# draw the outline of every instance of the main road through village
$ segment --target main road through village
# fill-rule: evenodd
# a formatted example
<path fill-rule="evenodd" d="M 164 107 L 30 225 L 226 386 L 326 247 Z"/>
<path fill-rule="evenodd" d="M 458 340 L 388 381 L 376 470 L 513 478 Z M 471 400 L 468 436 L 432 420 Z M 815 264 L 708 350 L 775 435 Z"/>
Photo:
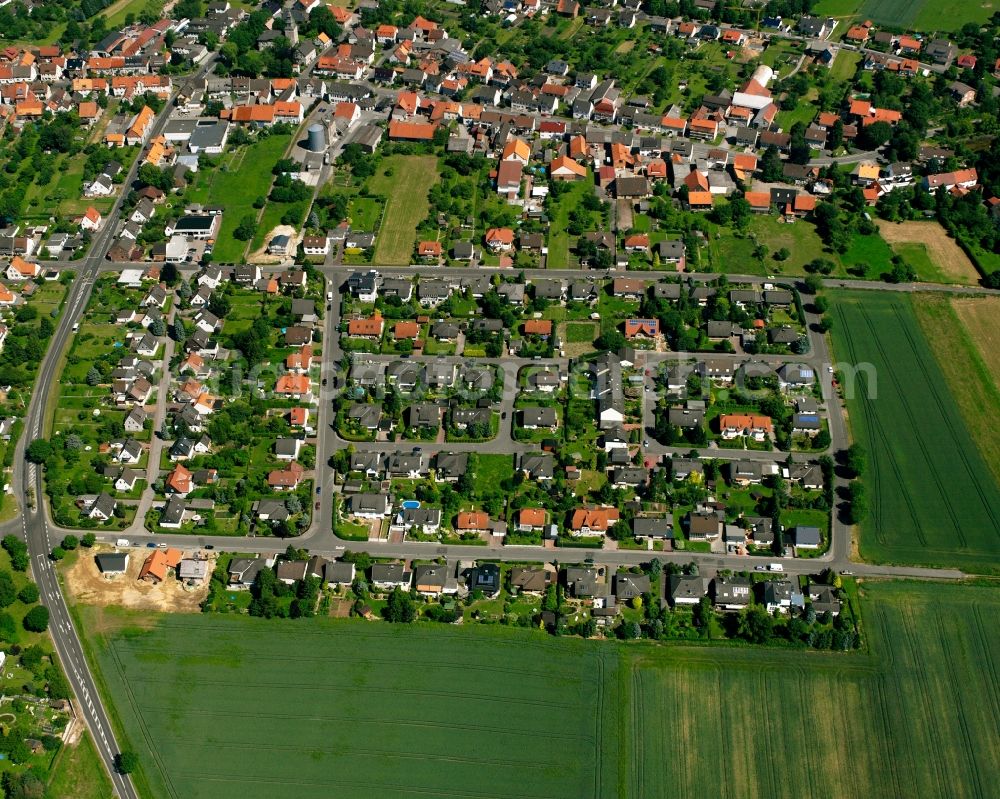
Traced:
<path fill-rule="evenodd" d="M 56 263 L 55 267 L 76 270 L 59 323 L 40 368 L 37 385 L 26 415 L 25 433 L 19 443 L 12 487 L 22 506 L 22 515 L 1 530 L 24 536 L 30 552 L 32 572 L 51 615 L 50 633 L 86 724 L 121 799 L 139 799 L 131 779 L 114 771 L 115 755 L 120 751 L 48 554 L 67 532 L 82 532 L 55 527 L 44 498 L 42 470 L 24 459 L 25 444 L 46 434 L 46 415 L 66 348 L 99 274 L 135 266 L 105 261 L 122 210 L 123 194 L 108 214 L 103 229 L 94 237 L 87 257 L 80 262 Z M 245 552 L 272 553 L 290 544 L 333 558 L 349 547 L 362 548 L 377 557 L 471 559 L 484 557 L 506 561 L 539 561 L 563 556 L 574 561 L 591 559 L 607 565 L 635 565 L 655 557 L 667 562 L 696 562 L 705 569 L 747 569 L 751 562 L 746 556 L 677 552 L 555 550 L 517 546 L 490 549 L 474 546 L 441 546 L 427 543 L 349 542 L 334 537 L 331 524 L 335 487 L 333 470 L 327 465 L 331 454 L 348 444 L 337 435 L 332 425 L 331 394 L 323 390 L 320 398 L 315 483 L 321 488 L 320 507 L 303 536 L 279 541 L 273 538 L 152 534 L 142 528 L 141 517 L 126 533 L 98 536 L 109 542 L 125 535 L 138 547 L 152 541 L 183 548 L 210 546 Z M 777 558 L 788 574 L 801 574 L 827 567 L 864 576 L 959 579 L 964 576 L 960 571 L 856 563 L 851 560 L 851 529 L 841 521 L 834 509 L 829 552 L 813 559 Z M 850 441 L 843 406 L 833 387 L 828 367 L 833 363 L 824 336 L 810 330 L 810 353 L 797 359 L 813 367 L 822 380 L 823 394 L 830 415 L 831 454 L 845 449 Z M 347 267 L 323 266 L 322 270 L 335 299 L 325 318 L 323 372 L 332 376 L 343 355 L 338 343 L 340 289 L 349 271 Z M 916 284 L 892 285 L 848 280 L 851 288 L 953 291 L 957 293 L 980 293 L 985 289 Z M 493 361 L 505 371 L 505 391 L 502 406 L 509 414 L 513 408 L 514 376 L 521 365 L 540 362 L 506 358 Z M 475 449 L 514 454 L 524 447 L 511 439 L 508 429 L 490 444 L 476 444 Z M 711 450 L 713 456 L 783 461 L 788 456 L 782 453 Z M 529 270 L 526 277 L 596 277 L 594 270 Z M 423 272 L 442 271 L 459 278 L 493 272 L 492 268 L 439 270 L 422 267 Z M 651 457 L 690 449 L 670 448 L 651 441 L 645 449 Z M 695 357 L 693 353 L 665 353 L 653 355 L 650 362 Z M 162 131 L 170 109 L 169 104 L 154 122 L 153 137 Z M 762 277 L 730 275 L 730 281 L 762 283 Z M 374 267 L 382 271 L 406 273 L 415 267 Z M 139 164 L 137 159 L 124 184 L 133 183 Z M 658 278 L 669 273 L 643 273 L 644 278 Z M 648 409 L 643 422 L 648 429 L 652 416 Z M 843 281 L 827 280 L 827 286 L 845 285 Z M 200 75 L 211 69 L 211 60 L 200 69 Z M 712 279 L 713 275 L 697 275 L 697 279 Z M 447 447 L 460 451 L 464 446 L 456 444 Z M 807 323 L 818 319 L 807 312 Z M 609 277 L 627 274 L 612 270 Z M 839 477 L 834 489 L 844 487 Z M 386 449 L 396 445 L 370 445 Z"/>

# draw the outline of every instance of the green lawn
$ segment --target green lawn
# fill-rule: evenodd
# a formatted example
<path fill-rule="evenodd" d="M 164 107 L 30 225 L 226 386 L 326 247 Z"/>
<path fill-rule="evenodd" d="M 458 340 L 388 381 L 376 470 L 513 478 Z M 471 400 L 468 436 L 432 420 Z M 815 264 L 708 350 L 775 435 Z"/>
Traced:
<path fill-rule="evenodd" d="M 918 281 L 947 283 L 955 281 L 954 277 L 948 275 L 933 262 L 925 244 L 917 242 L 899 243 L 893 246 L 893 250 L 915 269 Z"/>
<path fill-rule="evenodd" d="M 513 475 L 514 465 L 513 459 L 511 455 L 489 454 L 478 453 L 477 457 L 478 463 L 475 469 L 474 480 L 476 493 L 480 495 L 498 488 L 500 483 Z"/>
<path fill-rule="evenodd" d="M 587 177 L 569 185 L 568 189 L 561 197 L 550 215 L 551 222 L 548 234 L 548 253 L 546 264 L 548 268 L 563 269 L 570 267 L 570 249 L 574 242 L 571 243 L 571 236 L 567 229 L 570 212 L 581 205 L 584 196 L 588 193 L 593 192 L 593 180 L 588 169 Z"/>
<path fill-rule="evenodd" d="M 592 343 L 595 337 L 596 332 L 594 323 L 570 323 L 566 325 L 566 339 L 567 343 Z"/>
<path fill-rule="evenodd" d="M 871 511 L 861 525 L 860 548 L 862 556 L 873 561 L 953 566 L 979 573 L 1000 573 L 1000 491 L 972 438 L 918 322 L 909 297 L 898 293 L 836 292 L 832 294 L 834 356 L 839 363 L 871 366 L 859 368 L 857 381 L 845 380 L 845 391 L 855 439 L 863 443 L 869 454 L 869 467 L 865 479 Z M 984 413 L 995 415 L 997 409 L 980 409 Z"/>
<path fill-rule="evenodd" d="M 225 156 L 218 168 L 198 171 L 196 180 L 185 196 L 186 202 L 221 206 L 225 209 L 220 234 L 213 252 L 214 259 L 219 262 L 235 262 L 241 260 L 247 243 L 234 239 L 233 233 L 244 216 L 258 214 L 253 204 L 257 198 L 268 194 L 272 178 L 272 168 L 281 158 L 291 139 L 289 134 L 276 134 Z"/>
<path fill-rule="evenodd" d="M 833 64 L 830 68 L 830 76 L 835 80 L 841 82 L 846 82 L 853 78 L 861 58 L 861 53 L 844 50 L 840 50 Z"/>
<path fill-rule="evenodd" d="M 395 155 L 383 160 L 377 174 L 368 181 L 367 187 L 372 194 L 386 197 L 384 216 L 376 242 L 375 261 L 380 264 L 405 265 L 410 263 L 414 248 L 417 225 L 426 217 L 429 205 L 428 194 L 431 187 L 439 179 L 437 156 L 411 156 Z"/>
<path fill-rule="evenodd" d="M 893 251 L 885 241 L 878 234 L 866 236 L 855 234 L 847 251 L 839 256 L 846 269 L 855 268 L 859 270 L 864 267 L 866 273 L 862 276 L 871 279 L 880 279 L 882 274 L 891 271 L 892 266 L 891 261 Z"/>
<path fill-rule="evenodd" d="M 385 200 L 361 196 L 351 198 L 348 208 L 348 213 L 352 228 L 361 231 L 373 232 L 377 230 L 385 204 Z"/>
<path fill-rule="evenodd" d="M 181 796 L 245 799 L 326 796 L 616 797 L 642 799 L 715 796 L 792 799 L 813 785 L 815 795 L 854 798 L 909 796 L 933 799 L 992 796 L 989 778 L 1000 771 L 1000 750 L 995 746 L 1000 687 L 993 663 L 1000 655 L 1000 639 L 988 631 L 1000 608 L 1000 589 L 987 586 L 865 582 L 860 597 L 867 649 L 851 653 L 828 653 L 781 648 L 630 644 L 547 637 L 539 631 L 467 624 L 460 628 L 424 623 L 413 626 L 319 619 L 266 621 L 228 615 L 141 615 L 82 606 L 83 626 L 119 727 L 143 763 L 138 786 L 147 799 Z"/>
<path fill-rule="evenodd" d="M 60 753 L 49 783 L 47 796 L 57 799 L 110 799 L 115 795 L 110 778 L 98 756 L 89 732 L 85 730 L 76 746 L 66 748 Z"/>
<path fill-rule="evenodd" d="M 847 17 L 856 13 L 864 0 L 820 0 L 812 8 L 813 13 L 838 17 Z"/>
<path fill-rule="evenodd" d="M 746 236 L 738 238 L 728 229 L 721 229 L 722 237 L 711 239 L 711 252 L 714 268 L 726 273 L 747 274 L 804 274 L 803 265 L 816 258 L 828 258 L 836 261 L 836 256 L 824 252 L 824 246 L 812 223 L 799 220 L 792 223 L 781 223 L 776 215 L 759 215 L 752 219 Z M 768 248 L 769 254 L 762 264 L 752 257 L 754 239 Z M 773 254 L 783 248 L 789 249 L 790 257 L 781 263 L 773 259 Z"/>
<path fill-rule="evenodd" d="M 107 30 L 114 30 L 123 25 L 127 16 L 131 14 L 134 18 L 138 18 L 140 13 L 149 5 L 148 0 L 117 0 L 102 11 L 100 15 L 105 17 L 107 21 Z"/>

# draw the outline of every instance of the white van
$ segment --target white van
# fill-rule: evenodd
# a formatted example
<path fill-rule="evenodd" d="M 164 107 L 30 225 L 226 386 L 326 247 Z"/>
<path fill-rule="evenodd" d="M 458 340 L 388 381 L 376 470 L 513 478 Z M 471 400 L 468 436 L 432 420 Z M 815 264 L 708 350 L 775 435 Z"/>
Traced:
<path fill-rule="evenodd" d="M 769 571 L 774 572 L 783 572 L 784 570 L 783 565 L 779 563 L 771 563 L 768 567 Z"/>
<path fill-rule="evenodd" d="M 116 540 L 116 546 L 121 547 L 127 547 L 131 544 L 128 539 L 121 538 Z"/>

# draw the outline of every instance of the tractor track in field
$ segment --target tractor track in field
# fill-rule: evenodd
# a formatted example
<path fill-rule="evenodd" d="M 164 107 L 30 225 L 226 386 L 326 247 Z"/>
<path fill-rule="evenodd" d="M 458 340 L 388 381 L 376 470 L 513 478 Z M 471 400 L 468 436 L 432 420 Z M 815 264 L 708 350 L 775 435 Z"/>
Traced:
<path fill-rule="evenodd" d="M 906 489 L 905 476 L 895 458 L 891 458 L 895 475 L 901 487 L 900 494 L 903 498 L 917 532 L 917 537 L 923 547 L 927 548 L 927 541 L 920 518 L 910 494 Z M 916 416 L 908 400 L 895 370 L 887 369 L 891 381 L 896 391 L 911 429 L 918 429 Z M 863 306 L 859 311 L 869 331 L 874 344 L 886 365 L 893 363 L 879 337 L 878 332 L 867 310 Z M 932 473 L 938 486 L 944 485 L 942 479 L 934 460 L 927 448 L 926 444 L 920 436 L 915 436 L 914 440 L 918 447 L 925 462 Z M 954 528 L 964 549 L 968 546 L 961 529 L 955 509 L 946 493 L 939 490 Z M 887 448 L 889 445 L 888 438 L 880 425 L 878 429 L 880 438 Z"/>
<path fill-rule="evenodd" d="M 881 521 L 882 514 L 881 503 L 881 471 L 878 458 L 873 456 L 870 460 L 868 471 L 873 488 L 870 504 L 870 518 L 876 542 L 885 547 L 889 547 Z M 863 388 L 865 392 L 859 399 L 861 410 L 870 439 L 874 440 L 880 428 L 874 424 L 874 412 L 867 397 L 868 384 L 867 377 L 863 373 L 859 373 L 858 380 L 864 379 Z M 843 306 L 838 306 L 838 320 L 845 333 L 845 337 L 851 360 L 855 364 L 859 363 L 857 352 L 850 326 L 846 324 L 846 316 Z"/>
<path fill-rule="evenodd" d="M 979 475 L 973 467 L 967 452 L 964 448 L 958 447 L 958 452 L 966 471 L 968 478 L 967 482 L 972 486 L 992 522 L 995 534 L 1000 535 L 1000 522 L 979 480 Z M 935 384 L 930 378 L 928 371 L 926 360 L 918 357 L 916 359 L 936 405 L 953 439 L 957 439 L 960 433 L 951 414 L 947 413 L 947 408 Z M 905 324 L 898 306 L 893 306 L 894 314 L 915 355 L 920 352 L 912 332 Z"/>
<path fill-rule="evenodd" d="M 957 690 L 955 682 L 948 680 L 945 684 L 954 701 L 953 705 L 955 709 L 959 727 L 965 744 L 964 752 L 968 770 L 972 774 L 977 794 L 981 797 L 989 795 L 984 793 L 983 778 L 974 754 L 975 750 L 973 740 L 963 708 L 962 698 Z M 944 650 L 947 662 L 952 662 L 951 649 L 949 643 L 951 639 L 945 630 L 940 615 L 934 615 L 934 620 L 938 630 L 938 636 Z"/>

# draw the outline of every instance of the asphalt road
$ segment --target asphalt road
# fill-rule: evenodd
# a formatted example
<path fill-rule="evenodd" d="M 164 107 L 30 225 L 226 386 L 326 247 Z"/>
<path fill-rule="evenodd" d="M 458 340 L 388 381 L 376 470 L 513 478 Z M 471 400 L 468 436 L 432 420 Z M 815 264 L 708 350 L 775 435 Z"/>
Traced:
<path fill-rule="evenodd" d="M 124 799 L 139 799 L 130 778 L 114 772 L 114 757 L 120 751 L 91 674 L 48 553 L 68 530 L 58 529 L 48 516 L 40 470 L 22 459 L 25 443 L 45 433 L 45 411 L 53 385 L 59 381 L 57 367 L 99 274 L 136 266 L 105 261 L 120 214 L 123 197 L 119 197 L 83 261 L 55 263 L 56 268 L 71 268 L 78 272 L 69 292 L 62 317 L 39 371 L 38 383 L 26 419 L 27 435 L 22 437 L 18 457 L 25 467 L 14 472 L 14 489 L 23 498 L 34 492 L 34 508 L 25 501 L 22 518 L 5 529 L 19 528 L 29 546 L 33 574 L 51 614 L 50 630 L 55 646 L 101 758 L 112 777 L 117 794 Z M 549 550 L 536 547 L 499 547 L 436 546 L 417 543 L 349 542 L 334 537 L 330 524 L 335 493 L 332 470 L 326 464 L 331 453 L 347 444 L 332 429 L 330 402 L 322 401 L 318 408 L 316 484 L 321 488 L 319 509 L 314 515 L 312 526 L 300 537 L 288 540 L 129 533 L 130 539 L 140 546 L 151 540 L 183 547 L 206 545 L 249 552 L 273 552 L 291 543 L 332 558 L 347 548 L 364 549 L 379 557 L 438 557 L 470 559 L 486 556 L 506 561 L 583 560 L 590 558 L 612 565 L 634 565 L 655 556 L 666 561 L 695 562 L 707 568 L 747 569 L 761 566 L 761 558 L 681 552 L 658 553 L 632 550 Z M 959 579 L 964 575 L 958 571 L 856 564 L 850 561 L 850 530 L 834 517 L 831 549 L 814 559 L 775 558 L 788 574 L 799 574 L 829 567 L 863 576 L 909 577 Z M 335 292 L 332 307 L 326 316 L 324 341 L 328 343 L 329 361 L 338 362 L 342 355 L 335 331 L 339 324 L 339 286 L 354 267 L 324 266 L 329 290 Z M 947 291 L 966 294 L 988 293 L 987 289 L 927 284 L 893 284 L 828 280 L 825 285 L 900 291 Z M 842 409 L 828 384 L 824 386 L 824 398 L 829 409 L 833 450 L 845 448 L 849 440 Z M 635 275 L 619 269 L 604 273 L 594 270 L 525 270 L 526 278 L 567 278 Z M 456 277 L 480 276 L 495 270 L 485 267 L 438 270 L 426 267 L 373 267 L 388 272 L 438 272 Z M 813 351 L 802 360 L 819 366 L 831 360 L 822 336 L 812 335 Z M 516 452 L 522 446 L 510 439 L 509 430 L 499 443 L 470 445 L 469 449 Z M 717 450 L 711 454 L 765 460 L 784 459 L 784 454 Z M 170 106 L 155 121 L 151 138 L 162 132 Z M 762 283 L 760 276 L 729 275 L 731 281 Z M 649 453 L 687 452 L 688 448 L 657 447 Z M 676 272 L 641 273 L 644 279 L 675 276 Z M 137 159 L 126 179 L 126 186 L 134 180 L 139 164 Z M 683 353 L 669 353 L 657 358 L 690 357 Z M 508 426 L 514 404 L 505 405 Z M 712 280 L 716 275 L 698 274 L 696 280 Z M 451 443 L 442 446 L 460 451 L 465 446 Z M 112 543 L 120 534 L 99 536 Z M 211 60 L 198 73 L 203 74 L 211 68 Z M 501 359 L 514 367 L 518 359 Z M 406 445 L 394 444 L 377 448 L 398 448 Z M 776 276 L 775 280 L 787 282 L 790 278 Z"/>
<path fill-rule="evenodd" d="M 27 442 L 45 434 L 45 417 L 52 386 L 60 383 L 59 364 L 77 323 L 85 309 L 96 279 L 112 242 L 121 213 L 125 194 L 123 190 L 105 219 L 104 225 L 93 238 L 87 258 L 72 264 L 77 275 L 69 291 L 62 316 L 40 367 L 36 386 L 25 420 L 26 433 L 21 438 L 15 460 L 24 466 L 14 471 L 14 490 L 22 499 L 21 530 L 29 549 L 33 577 L 39 586 L 42 602 L 50 611 L 50 633 L 84 721 L 90 731 L 99 755 L 110 775 L 117 795 L 123 799 L 140 799 L 129 776 L 117 773 L 113 762 L 120 749 L 86 660 L 80 640 L 62 594 L 57 574 L 48 555 L 66 532 L 57 530 L 48 515 L 48 505 L 44 495 L 41 470 L 23 458 Z M 168 103 L 156 118 L 147 141 L 152 140 L 161 133 L 167 121 L 172 105 Z M 142 158 L 137 158 L 127 174 L 123 186 L 134 183 Z M 210 59 L 195 73 L 199 78 L 211 69 L 215 59 Z M 26 501 L 31 492 L 35 495 L 33 506 Z"/>

